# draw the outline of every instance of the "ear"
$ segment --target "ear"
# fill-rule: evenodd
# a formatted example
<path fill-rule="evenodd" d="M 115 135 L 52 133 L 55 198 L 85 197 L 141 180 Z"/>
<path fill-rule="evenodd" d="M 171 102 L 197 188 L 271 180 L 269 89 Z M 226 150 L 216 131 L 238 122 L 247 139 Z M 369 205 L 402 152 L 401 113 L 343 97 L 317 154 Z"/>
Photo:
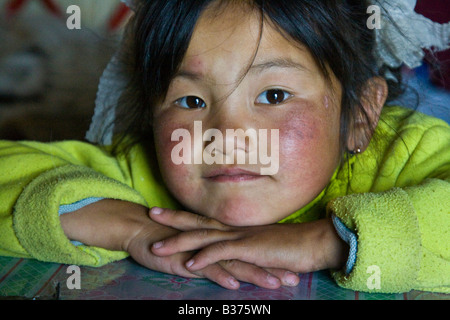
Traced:
<path fill-rule="evenodd" d="M 377 127 L 380 116 L 388 95 L 388 85 L 384 78 L 378 77 L 374 77 L 367 81 L 364 87 L 361 99 L 361 109 L 357 111 L 356 117 L 353 122 L 352 128 L 347 139 L 347 147 L 349 151 L 355 151 L 364 152 L 367 148 L 370 142 L 376 127 Z"/>

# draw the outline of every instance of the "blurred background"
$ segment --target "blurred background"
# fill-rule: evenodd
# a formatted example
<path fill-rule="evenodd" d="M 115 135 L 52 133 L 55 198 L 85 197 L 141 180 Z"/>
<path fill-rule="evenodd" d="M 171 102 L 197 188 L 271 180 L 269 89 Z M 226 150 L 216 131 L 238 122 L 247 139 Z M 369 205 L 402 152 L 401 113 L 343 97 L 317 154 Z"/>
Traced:
<path fill-rule="evenodd" d="M 131 13 L 119 0 L 0 0 L 0 139 L 51 141 L 70 139 L 83 139 L 91 121 L 99 78 L 116 48 L 124 25 Z M 405 75 L 410 84 L 422 94 L 420 110 L 450 121 L 450 50 L 434 56 L 428 55 L 428 62 L 416 70 L 405 70 Z M 415 10 L 437 22 L 445 23 L 450 21 L 450 0 L 419 0 Z M 70 5 L 78 5 L 81 13 L 81 29 L 68 30 L 65 21 L 72 15 L 66 11 Z"/>
<path fill-rule="evenodd" d="M 115 50 L 118 44 L 123 26 L 132 13 L 118 0 L 0 0 L 0 139 L 51 141 L 69 139 L 83 139 L 91 121 L 99 78 Z M 71 4 L 80 7 L 81 29 L 69 30 L 66 23 L 74 12 L 67 13 L 67 9 Z"/>

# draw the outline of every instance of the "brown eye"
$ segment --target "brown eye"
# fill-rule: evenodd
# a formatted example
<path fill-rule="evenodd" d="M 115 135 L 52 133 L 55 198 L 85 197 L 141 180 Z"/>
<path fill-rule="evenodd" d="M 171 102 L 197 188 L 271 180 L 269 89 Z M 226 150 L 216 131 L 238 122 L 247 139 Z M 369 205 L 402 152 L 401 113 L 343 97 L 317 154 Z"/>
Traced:
<path fill-rule="evenodd" d="M 283 90 L 279 89 L 271 89 L 273 90 L 268 90 L 264 92 L 259 96 L 258 97 L 256 102 L 260 104 L 277 105 L 282 103 L 292 96 L 291 94 Z"/>
<path fill-rule="evenodd" d="M 191 109 L 197 109 L 206 107 L 206 103 L 200 98 L 195 96 L 186 96 L 176 101 L 176 104 L 182 107 L 182 108 Z"/>

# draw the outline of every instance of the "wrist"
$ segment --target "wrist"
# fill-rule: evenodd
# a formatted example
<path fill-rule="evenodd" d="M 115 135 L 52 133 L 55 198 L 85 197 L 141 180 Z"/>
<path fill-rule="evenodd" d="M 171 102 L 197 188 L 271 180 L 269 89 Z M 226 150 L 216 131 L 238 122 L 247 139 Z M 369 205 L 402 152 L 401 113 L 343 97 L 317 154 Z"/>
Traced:
<path fill-rule="evenodd" d="M 175 235 L 180 232 L 177 230 L 160 224 L 152 220 L 149 216 L 149 209 L 145 208 L 139 215 L 131 216 L 128 219 L 126 223 L 128 225 L 127 229 L 129 230 L 126 234 L 121 243 L 121 250 L 124 251 L 129 252 L 140 246 L 148 248 L 150 244 Z"/>
<path fill-rule="evenodd" d="M 108 250 L 117 251 L 124 251 L 124 245 L 131 236 L 137 232 L 145 222 L 150 220 L 147 215 L 148 209 L 143 206 L 129 202 L 109 199 L 105 199 L 89 205 L 70 213 L 65 214 L 60 217 L 61 225 L 67 237 L 71 240 L 79 241 L 86 245 L 100 247 Z"/>
<path fill-rule="evenodd" d="M 349 245 L 340 237 L 335 228 L 331 218 L 326 218 L 328 219 L 324 219 L 324 225 L 326 230 L 324 234 L 323 241 L 323 251 L 325 255 L 325 261 L 326 269 L 340 269 L 344 267 L 347 261 L 349 253 Z"/>

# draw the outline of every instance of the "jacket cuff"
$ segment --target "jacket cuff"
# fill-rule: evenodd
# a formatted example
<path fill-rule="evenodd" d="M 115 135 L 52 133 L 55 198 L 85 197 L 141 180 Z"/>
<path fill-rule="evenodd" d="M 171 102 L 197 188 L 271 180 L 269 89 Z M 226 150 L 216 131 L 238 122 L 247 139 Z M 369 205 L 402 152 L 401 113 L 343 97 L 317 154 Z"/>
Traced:
<path fill-rule="evenodd" d="M 328 204 L 327 209 L 329 215 L 335 214 L 350 230 L 357 234 L 358 242 L 358 250 L 356 254 L 356 262 L 351 273 L 347 275 L 344 270 L 332 271 L 332 275 L 340 286 L 359 291 L 394 293 L 410 291 L 416 282 L 420 268 L 421 252 L 421 239 L 419 227 L 414 208 L 406 192 L 398 187 L 385 192 L 376 193 L 352 194 L 332 201 Z"/>
<path fill-rule="evenodd" d="M 88 198 L 76 202 L 72 204 L 62 205 L 59 207 L 59 211 L 58 212 L 60 216 L 69 213 L 79 210 L 89 205 L 97 202 L 106 198 Z M 78 241 L 71 240 L 71 243 L 76 246 L 79 246 L 84 244 Z"/>
<path fill-rule="evenodd" d="M 345 274 L 350 274 L 356 262 L 356 258 L 357 248 L 358 244 L 356 235 L 352 231 L 348 229 L 342 221 L 333 214 L 332 217 L 332 221 L 336 231 L 342 240 L 346 242 L 349 246 L 349 253 L 346 264 L 345 270 Z"/>
<path fill-rule="evenodd" d="M 100 197 L 130 201 L 146 206 L 145 200 L 133 189 L 115 180 L 106 177 L 87 167 L 71 165 L 67 165 L 46 172 L 40 175 L 27 185 L 18 199 L 14 208 L 13 221 L 13 227 L 20 243 L 23 247 L 32 257 L 41 261 L 92 266 L 101 266 L 114 261 L 128 257 L 127 252 L 112 251 L 101 248 L 84 246 L 77 247 L 72 244 L 65 234 L 61 226 L 58 212 L 61 205 L 73 203 L 89 197 Z"/>

